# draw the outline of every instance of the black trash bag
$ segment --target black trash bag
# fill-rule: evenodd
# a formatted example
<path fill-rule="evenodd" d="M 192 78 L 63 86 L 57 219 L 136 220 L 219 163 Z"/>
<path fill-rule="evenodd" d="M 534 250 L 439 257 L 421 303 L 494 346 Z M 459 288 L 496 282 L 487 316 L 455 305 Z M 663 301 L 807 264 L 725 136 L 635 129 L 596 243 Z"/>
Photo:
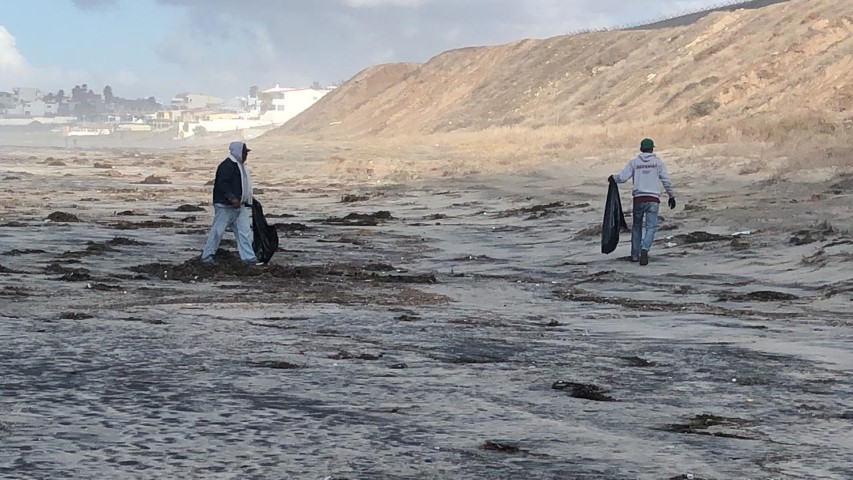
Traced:
<path fill-rule="evenodd" d="M 253 199 L 252 210 L 253 236 L 253 249 L 259 262 L 265 263 L 269 262 L 277 250 L 279 245 L 279 240 L 276 227 L 268 224 L 264 216 L 262 205 L 257 199 Z"/>
<path fill-rule="evenodd" d="M 627 226 L 622 209 L 620 196 L 616 182 L 610 182 L 607 197 L 602 227 L 601 248 L 602 253 L 609 254 L 615 250 L 618 244 L 620 229 L 627 229 Z"/>

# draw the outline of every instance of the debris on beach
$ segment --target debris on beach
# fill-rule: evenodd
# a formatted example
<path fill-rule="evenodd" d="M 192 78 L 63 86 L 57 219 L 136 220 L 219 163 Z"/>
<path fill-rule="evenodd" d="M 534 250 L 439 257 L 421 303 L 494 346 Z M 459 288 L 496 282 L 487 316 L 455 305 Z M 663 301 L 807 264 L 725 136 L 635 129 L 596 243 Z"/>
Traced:
<path fill-rule="evenodd" d="M 553 390 L 571 390 L 571 397 L 596 401 L 612 402 L 616 400 L 607 394 L 608 390 L 596 385 L 562 381 L 558 381 L 551 385 Z"/>
<path fill-rule="evenodd" d="M 751 426 L 752 422 L 739 418 L 724 417 L 710 414 L 701 414 L 689 419 L 686 423 L 670 424 L 659 429 L 661 430 L 676 433 L 690 434 L 750 440 L 755 439 L 754 436 L 750 436 L 740 432 L 741 427 Z"/>
<path fill-rule="evenodd" d="M 178 212 L 202 212 L 206 210 L 202 207 L 197 205 L 186 204 L 184 204 L 176 208 L 177 213 Z"/>
<path fill-rule="evenodd" d="M 107 241 L 105 245 L 112 246 L 145 246 L 150 245 L 150 243 L 136 240 L 123 237 L 115 237 L 112 239 Z"/>
<path fill-rule="evenodd" d="M 92 276 L 90 270 L 83 268 L 74 268 L 66 267 L 58 263 L 52 263 L 43 269 L 45 274 L 56 274 L 61 275 L 57 280 L 72 282 L 85 281 L 91 280 Z"/>
<path fill-rule="evenodd" d="M 351 213 L 343 217 L 331 217 L 318 221 L 328 225 L 355 226 L 376 226 L 386 222 L 394 218 L 389 211 L 379 211 L 369 214 L 355 213 Z"/>
<path fill-rule="evenodd" d="M 653 367 L 658 365 L 657 363 L 637 356 L 624 356 L 619 358 L 627 362 L 629 366 L 642 368 Z"/>
<path fill-rule="evenodd" d="M 519 453 L 523 451 L 520 447 L 519 442 L 506 440 L 487 440 L 481 445 L 481 449 L 506 453 Z"/>
<path fill-rule="evenodd" d="M 142 184 L 155 185 L 172 184 L 167 178 L 161 176 L 155 175 L 150 175 L 140 182 L 137 183 Z"/>
<path fill-rule="evenodd" d="M 15 256 L 35 254 L 43 254 L 47 252 L 45 250 L 37 249 L 13 249 L 3 254 L 5 256 Z"/>
<path fill-rule="evenodd" d="M 353 203 L 358 202 L 370 200 L 370 196 L 366 195 L 347 194 L 342 196 L 340 203 Z"/>
<path fill-rule="evenodd" d="M 60 254 L 60 258 L 79 258 L 96 255 L 101 255 L 115 250 L 105 243 L 99 243 L 88 241 L 86 249 L 79 251 L 67 251 Z"/>
<path fill-rule="evenodd" d="M 595 238 L 600 237 L 602 233 L 602 225 L 600 221 L 598 223 L 582 229 L 573 236 L 573 240 L 581 240 Z"/>
<path fill-rule="evenodd" d="M 84 269 L 75 269 L 64 274 L 56 280 L 71 282 L 78 282 L 90 280 L 92 278 L 90 274 Z"/>
<path fill-rule="evenodd" d="M 382 353 L 377 354 L 361 353 L 351 353 L 345 350 L 341 350 L 327 358 L 334 360 L 346 360 L 353 359 L 370 361 L 374 361 L 378 360 L 383 357 Z"/>
<path fill-rule="evenodd" d="M 28 297 L 32 296 L 31 290 L 24 287 L 12 286 L 4 286 L 0 291 L 0 297 L 6 297 L 19 298 Z"/>
<path fill-rule="evenodd" d="M 5 267 L 2 265 L 0 265 L 0 274 L 3 274 L 20 273 L 12 269 Z"/>
<path fill-rule="evenodd" d="M 678 235 L 666 238 L 678 245 L 684 245 L 722 241 L 728 241 L 732 238 L 729 236 L 714 234 L 702 231 L 697 231 L 686 234 Z"/>
<path fill-rule="evenodd" d="M 121 291 L 124 289 L 119 285 L 114 285 L 103 283 L 96 282 L 94 283 L 89 283 L 86 285 L 86 289 L 98 291 Z"/>
<path fill-rule="evenodd" d="M 826 241 L 828 237 L 838 233 L 834 227 L 827 222 L 823 222 L 804 229 L 801 229 L 793 233 L 792 237 L 790 238 L 789 243 L 794 246 L 799 246 L 806 245 L 818 242 Z"/>
<path fill-rule="evenodd" d="M 302 368 L 301 366 L 296 364 L 285 361 L 271 360 L 266 361 L 262 361 L 252 362 L 247 363 L 251 366 L 259 368 L 264 368 L 282 370 L 297 369 Z"/>
<path fill-rule="evenodd" d="M 48 215 L 47 220 L 54 222 L 61 223 L 73 223 L 80 222 L 79 218 L 75 215 L 70 213 L 59 211 L 55 211 Z"/>
<path fill-rule="evenodd" d="M 64 161 L 57 159 L 53 157 L 47 157 L 44 161 L 40 162 L 41 164 L 49 166 L 66 166 L 66 163 Z"/>
<path fill-rule="evenodd" d="M 760 290 L 746 293 L 732 292 L 722 292 L 717 295 L 719 300 L 728 301 L 753 301 L 761 302 L 790 301 L 797 300 L 800 298 L 795 295 L 783 292 L 764 290 Z"/>
<path fill-rule="evenodd" d="M 182 224 L 174 221 L 158 220 L 146 220 L 139 222 L 121 221 L 111 224 L 110 227 L 119 230 L 148 229 L 149 228 L 175 228 L 183 226 Z"/>

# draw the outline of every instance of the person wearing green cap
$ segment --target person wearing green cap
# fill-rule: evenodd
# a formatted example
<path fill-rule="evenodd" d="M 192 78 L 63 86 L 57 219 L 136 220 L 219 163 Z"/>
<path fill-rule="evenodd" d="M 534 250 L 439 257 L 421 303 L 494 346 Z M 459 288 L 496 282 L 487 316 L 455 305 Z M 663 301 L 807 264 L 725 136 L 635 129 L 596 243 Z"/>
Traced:
<path fill-rule="evenodd" d="M 668 205 L 672 210 L 677 206 L 671 180 L 664 163 L 654 153 L 655 146 L 652 139 L 646 138 L 641 141 L 640 147 L 641 153 L 636 157 L 628 162 L 621 171 L 608 177 L 608 181 L 618 183 L 624 183 L 633 178 L 633 217 L 631 251 L 631 260 L 643 266 L 648 265 L 650 251 L 657 228 L 660 197 L 660 184 L 662 184 L 669 198 Z M 642 230 L 645 221 L 645 232 Z"/>

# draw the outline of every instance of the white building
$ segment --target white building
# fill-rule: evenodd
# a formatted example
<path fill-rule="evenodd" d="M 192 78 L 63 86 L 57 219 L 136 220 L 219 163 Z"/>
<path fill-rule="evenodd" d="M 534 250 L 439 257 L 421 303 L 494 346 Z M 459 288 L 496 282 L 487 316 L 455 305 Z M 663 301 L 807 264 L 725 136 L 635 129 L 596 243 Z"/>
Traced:
<path fill-rule="evenodd" d="M 244 97 L 235 97 L 228 100 L 223 103 L 218 107 L 220 110 L 238 112 L 245 112 L 249 111 L 248 100 Z"/>
<path fill-rule="evenodd" d="M 246 100 L 246 111 L 252 115 L 260 115 L 260 111 L 261 105 L 259 97 L 260 92 L 258 86 L 254 86 L 249 89 L 249 94 Z"/>
<path fill-rule="evenodd" d="M 262 98 L 266 111 L 261 115 L 261 119 L 274 124 L 283 124 L 306 110 L 328 93 L 331 90 L 325 89 L 303 88 L 284 88 L 277 86 L 271 89 L 265 90 L 262 94 Z"/>
<path fill-rule="evenodd" d="M 17 105 L 17 101 L 12 93 L 8 92 L 0 92 L 0 115 L 7 113 L 7 110 L 14 109 Z"/>
<path fill-rule="evenodd" d="M 24 103 L 25 107 L 25 115 L 33 117 L 40 117 L 45 115 L 45 102 L 41 100 L 34 101 L 29 101 Z"/>
<path fill-rule="evenodd" d="M 41 99 L 42 93 L 38 88 L 32 88 L 21 87 L 17 88 L 13 88 L 13 92 L 18 101 L 22 103 L 31 102 Z"/>
<path fill-rule="evenodd" d="M 181 93 L 171 100 L 171 106 L 182 109 L 189 109 L 206 108 L 218 106 L 224 103 L 224 99 L 217 97 L 203 94 Z"/>

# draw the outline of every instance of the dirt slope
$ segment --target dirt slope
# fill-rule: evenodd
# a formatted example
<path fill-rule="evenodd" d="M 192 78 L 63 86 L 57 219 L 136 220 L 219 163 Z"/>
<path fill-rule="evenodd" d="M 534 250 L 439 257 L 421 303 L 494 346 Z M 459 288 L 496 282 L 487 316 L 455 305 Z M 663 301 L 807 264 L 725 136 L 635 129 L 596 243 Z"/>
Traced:
<path fill-rule="evenodd" d="M 710 143 L 727 136 L 753 140 L 778 140 L 795 131 L 835 134 L 853 117 L 853 2 L 832 0 L 793 0 L 760 8 L 711 13 L 690 25 L 671 28 L 590 33 L 539 40 L 525 40 L 506 45 L 458 49 L 443 53 L 423 64 L 397 64 L 368 68 L 282 128 L 267 135 L 264 142 L 273 144 L 287 135 L 304 134 L 326 138 L 353 138 L 476 132 L 505 128 L 534 131 L 547 127 L 569 134 L 589 128 L 632 131 L 658 124 L 702 131 Z"/>

